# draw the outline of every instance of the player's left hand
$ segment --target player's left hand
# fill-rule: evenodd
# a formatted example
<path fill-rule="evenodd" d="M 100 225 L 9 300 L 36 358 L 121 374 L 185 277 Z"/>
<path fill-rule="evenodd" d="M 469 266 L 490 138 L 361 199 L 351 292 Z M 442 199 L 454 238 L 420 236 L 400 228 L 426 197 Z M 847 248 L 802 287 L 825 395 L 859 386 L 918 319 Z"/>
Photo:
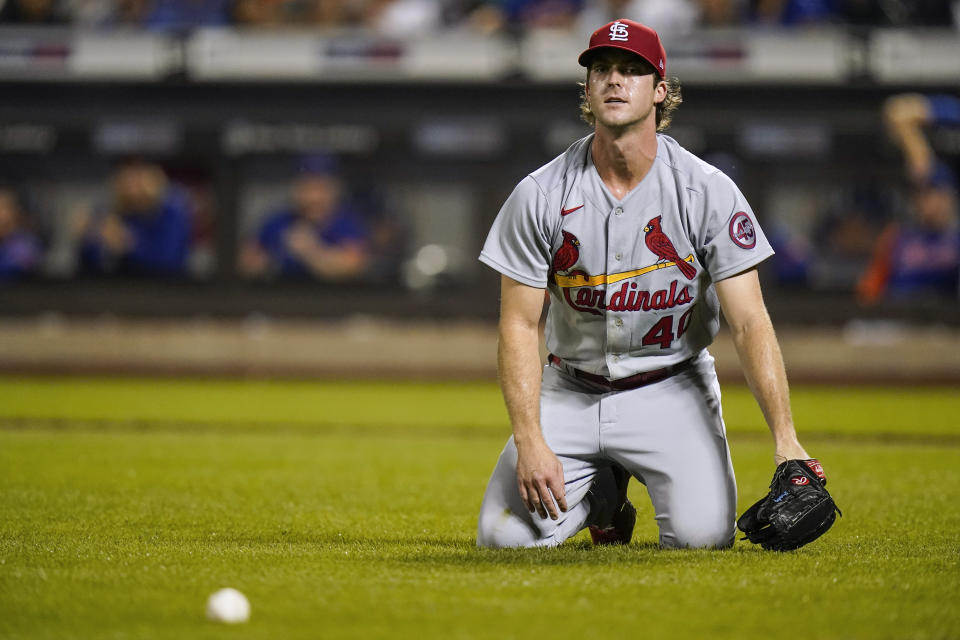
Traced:
<path fill-rule="evenodd" d="M 737 527 L 746 534 L 745 538 L 767 550 L 778 551 L 790 551 L 801 547 L 818 538 L 831 527 L 840 511 L 825 487 L 826 477 L 821 464 L 816 459 L 792 460 L 779 464 L 774 476 L 768 494 L 753 505 L 738 518 Z"/>

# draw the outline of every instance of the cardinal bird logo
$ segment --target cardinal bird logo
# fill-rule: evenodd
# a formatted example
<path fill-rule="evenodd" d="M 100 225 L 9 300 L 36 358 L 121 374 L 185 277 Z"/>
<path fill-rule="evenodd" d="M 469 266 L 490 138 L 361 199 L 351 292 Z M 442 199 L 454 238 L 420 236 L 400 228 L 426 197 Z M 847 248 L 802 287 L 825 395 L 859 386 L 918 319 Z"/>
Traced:
<path fill-rule="evenodd" d="M 579 250 L 580 242 L 573 234 L 566 231 L 562 231 L 562 243 L 554 255 L 551 269 L 555 272 L 563 272 L 573 267 L 579 261 Z"/>
<path fill-rule="evenodd" d="M 662 216 L 657 216 L 649 221 L 644 228 L 646 246 L 661 260 L 674 262 L 688 280 L 692 280 L 697 274 L 696 268 L 686 262 L 680 257 L 668 236 L 662 231 L 661 224 Z"/>

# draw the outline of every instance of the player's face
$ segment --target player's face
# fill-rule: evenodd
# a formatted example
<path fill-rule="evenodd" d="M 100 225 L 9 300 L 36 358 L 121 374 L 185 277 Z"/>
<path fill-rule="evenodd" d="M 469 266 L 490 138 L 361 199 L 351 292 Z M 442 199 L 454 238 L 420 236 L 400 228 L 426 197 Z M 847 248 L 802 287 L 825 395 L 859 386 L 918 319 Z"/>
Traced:
<path fill-rule="evenodd" d="M 591 64 L 586 89 L 590 106 L 599 126 L 620 129 L 648 120 L 655 122 L 655 104 L 665 99 L 667 88 L 664 82 L 654 82 L 655 75 L 650 66 L 637 56 L 625 51 L 610 50 L 598 53 Z"/>

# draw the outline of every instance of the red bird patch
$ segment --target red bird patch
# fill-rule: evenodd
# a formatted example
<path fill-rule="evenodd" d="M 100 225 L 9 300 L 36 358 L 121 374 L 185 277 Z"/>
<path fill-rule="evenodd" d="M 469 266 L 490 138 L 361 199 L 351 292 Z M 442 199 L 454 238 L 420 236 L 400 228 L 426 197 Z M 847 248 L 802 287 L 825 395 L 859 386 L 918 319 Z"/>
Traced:
<path fill-rule="evenodd" d="M 579 260 L 579 251 L 580 241 L 571 233 L 566 231 L 562 231 L 562 243 L 554 255 L 551 269 L 555 272 L 560 272 L 568 270 L 574 266 Z"/>
<path fill-rule="evenodd" d="M 674 262 L 678 268 L 688 280 L 692 280 L 697 274 L 697 269 L 680 257 L 668 236 L 662 231 L 661 224 L 662 216 L 657 216 L 648 222 L 644 229 L 646 234 L 645 239 L 646 246 L 661 260 Z"/>

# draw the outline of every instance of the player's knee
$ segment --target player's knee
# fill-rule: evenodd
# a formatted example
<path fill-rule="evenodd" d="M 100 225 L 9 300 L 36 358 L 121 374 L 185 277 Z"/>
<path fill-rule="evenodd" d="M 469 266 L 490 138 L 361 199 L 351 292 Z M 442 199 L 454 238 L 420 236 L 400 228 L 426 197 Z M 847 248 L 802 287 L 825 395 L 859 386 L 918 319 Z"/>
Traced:
<path fill-rule="evenodd" d="M 660 543 L 662 547 L 673 549 L 698 548 L 707 548 L 724 549 L 732 546 L 735 539 L 735 526 L 733 521 L 725 519 L 712 522 L 704 520 L 673 523 L 672 527 L 661 530 Z"/>
<path fill-rule="evenodd" d="M 496 513 L 485 512 L 481 514 L 478 525 L 477 546 L 485 548 L 512 548 L 536 546 L 539 533 L 526 522 L 512 513 L 509 509 L 503 509 Z"/>

